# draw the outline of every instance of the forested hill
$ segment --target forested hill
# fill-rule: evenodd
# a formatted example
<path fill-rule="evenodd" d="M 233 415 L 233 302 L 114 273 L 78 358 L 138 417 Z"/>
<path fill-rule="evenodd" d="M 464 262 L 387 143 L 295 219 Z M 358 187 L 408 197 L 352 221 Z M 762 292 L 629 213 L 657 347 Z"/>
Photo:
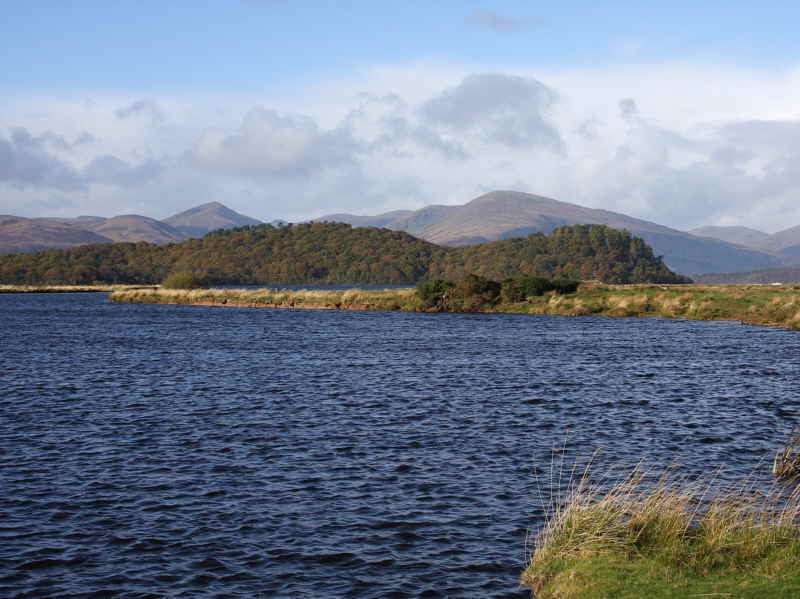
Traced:
<path fill-rule="evenodd" d="M 298 285 L 309 284 L 412 284 L 424 279 L 438 277 L 456 279 L 470 272 L 496 279 L 522 274 L 600 280 L 611 283 L 656 282 L 685 282 L 684 278 L 671 272 L 642 240 L 601 225 L 578 225 L 556 229 L 550 236 L 535 232 L 529 236 L 458 248 L 441 247 L 401 232 L 369 227 L 356 228 L 340 223 L 315 222 L 281 227 L 263 225 L 213 232 L 205 237 L 167 245 L 155 245 L 142 242 L 98 244 L 27 254 L 0 255 L 0 283 L 15 284 L 44 283 L 81 284 L 102 283 L 156 283 L 175 272 L 200 272 L 212 284 Z"/>

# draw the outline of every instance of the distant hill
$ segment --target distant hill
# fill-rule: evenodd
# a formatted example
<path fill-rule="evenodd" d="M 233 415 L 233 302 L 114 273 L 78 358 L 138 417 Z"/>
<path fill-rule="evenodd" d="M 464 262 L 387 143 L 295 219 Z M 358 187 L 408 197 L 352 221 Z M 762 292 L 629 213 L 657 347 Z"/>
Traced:
<path fill-rule="evenodd" d="M 706 227 L 689 231 L 693 234 L 732 242 L 755 250 L 774 254 L 782 264 L 795 265 L 800 264 L 800 226 L 795 226 L 770 235 L 759 231 L 742 227 Z"/>
<path fill-rule="evenodd" d="M 321 217 L 319 221 L 344 222 L 357 226 L 382 226 L 395 230 L 402 230 L 434 243 L 453 246 L 471 245 L 493 240 L 522 236 L 532 232 L 548 233 L 558 227 L 579 224 L 601 224 L 619 230 L 626 230 L 646 241 L 671 269 L 686 274 L 740 270 L 749 270 L 780 265 L 779 259 L 767 252 L 743 247 L 715 239 L 701 237 L 615 212 L 590 208 L 522 192 L 510 191 L 495 191 L 479 197 L 464 205 L 454 206 L 429 206 L 413 212 L 399 211 L 371 217 L 338 214 Z"/>
<path fill-rule="evenodd" d="M 173 272 L 199 272 L 214 284 L 412 284 L 427 278 L 459 279 L 470 272 L 498 280 L 509 276 L 528 275 L 602 280 L 613 283 L 655 282 L 686 282 L 668 269 L 642 240 L 604 226 L 586 225 L 559 228 L 549 236 L 539 233 L 467 247 L 442 247 L 401 232 L 372 227 L 355 228 L 342 223 L 307 223 L 278 227 L 267 225 L 215 231 L 201 238 L 170 245 L 119 243 L 82 246 L 63 250 L 51 250 L 29 254 L 8 254 L 0 257 L 0 283 L 57 283 L 80 284 L 97 281 L 109 283 L 157 283 Z"/>
<path fill-rule="evenodd" d="M 74 218 L 46 217 L 31 219 L 12 216 L 2 216 L 8 222 L 0 226 L 0 253 L 30 252 L 48 248 L 64 248 L 87 244 L 114 241 L 145 241 L 153 243 L 175 243 L 191 237 L 201 237 L 212 230 L 260 224 L 258 220 L 240 214 L 216 202 L 201 205 L 161 221 L 138 215 L 124 215 L 107 218 L 95 216 L 79 216 Z"/>
<path fill-rule="evenodd" d="M 87 229 L 118 242 L 131 242 L 144 241 L 157 244 L 164 243 L 172 243 L 185 240 L 187 236 L 164 222 L 138 215 L 123 215 L 88 224 Z"/>
<path fill-rule="evenodd" d="M 76 245 L 101 243 L 113 241 L 111 239 L 95 232 L 82 229 L 66 223 L 41 219 L 29 219 L 11 216 L 0 216 L 0 253 L 32 252 L 47 248 L 68 248 Z"/>
<path fill-rule="evenodd" d="M 258 220 L 241 214 L 230 209 L 218 202 L 211 202 L 190 209 L 165 219 L 161 221 L 172 227 L 188 237 L 201 237 L 213 230 L 226 229 L 243 226 L 263 224 Z"/>
<path fill-rule="evenodd" d="M 800 267 L 785 267 L 781 268 L 764 269 L 745 272 L 711 273 L 697 276 L 694 282 L 704 284 L 754 284 L 791 283 L 800 283 Z"/>
<path fill-rule="evenodd" d="M 701 237 L 707 237 L 754 249 L 765 249 L 764 244 L 770 236 L 764 232 L 746 227 L 734 226 L 726 227 L 712 226 L 693 229 L 688 231 L 690 234 Z"/>

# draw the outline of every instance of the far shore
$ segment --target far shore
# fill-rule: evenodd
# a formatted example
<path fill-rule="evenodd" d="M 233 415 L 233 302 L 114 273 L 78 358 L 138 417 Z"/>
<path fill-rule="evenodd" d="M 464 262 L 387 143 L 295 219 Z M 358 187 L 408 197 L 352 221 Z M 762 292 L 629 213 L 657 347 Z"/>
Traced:
<path fill-rule="evenodd" d="M 0 285 L 0 294 L 5 293 L 64 293 L 87 292 L 109 292 L 152 289 L 156 289 L 157 285 L 132 285 L 110 284 L 96 284 L 92 285 Z"/>
<path fill-rule="evenodd" d="M 561 295 L 551 293 L 514 303 L 502 303 L 484 306 L 479 312 L 490 313 L 577 316 L 648 317 L 737 321 L 743 324 L 781 327 L 800 331 L 800 285 L 665 285 L 653 284 L 631 285 L 609 285 L 584 282 L 576 293 Z M 180 290 L 157 288 L 115 290 L 110 297 L 112 301 L 120 302 L 232 307 L 425 312 L 414 288 L 372 290 L 350 289 L 343 290 L 209 289 Z"/>

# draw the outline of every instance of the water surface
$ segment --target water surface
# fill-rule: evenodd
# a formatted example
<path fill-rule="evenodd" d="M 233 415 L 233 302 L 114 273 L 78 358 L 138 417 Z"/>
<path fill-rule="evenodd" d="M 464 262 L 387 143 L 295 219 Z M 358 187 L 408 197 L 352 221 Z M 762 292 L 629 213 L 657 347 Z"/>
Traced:
<path fill-rule="evenodd" d="M 103 294 L 9 294 L 0 299 L 0 597 L 230 597 L 499 598 L 528 596 L 515 584 L 524 563 L 526 531 L 541 524 L 553 447 L 566 447 L 571 455 L 589 455 L 598 445 L 605 448 L 601 464 L 636 461 L 643 455 L 665 462 L 680 458 L 687 471 L 700 473 L 726 463 L 729 477 L 747 474 L 772 453 L 797 420 L 800 336 L 795 332 L 723 322 L 251 309 L 111 304 Z"/>

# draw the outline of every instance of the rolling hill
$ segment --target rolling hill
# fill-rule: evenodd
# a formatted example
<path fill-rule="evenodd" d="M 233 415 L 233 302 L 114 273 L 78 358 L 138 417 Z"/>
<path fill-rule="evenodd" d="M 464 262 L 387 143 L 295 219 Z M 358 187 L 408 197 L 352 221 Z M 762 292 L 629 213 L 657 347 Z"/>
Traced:
<path fill-rule="evenodd" d="M 158 283 L 171 273 L 197 273 L 214 284 L 303 285 L 310 284 L 412 284 L 431 277 L 457 280 L 471 273 L 497 280 L 522 275 L 598 280 L 614 283 L 656 282 L 687 282 L 671 272 L 641 239 L 600 225 L 580 225 L 556 229 L 549 236 L 540 233 L 465 247 L 446 247 L 433 244 L 402 232 L 372 227 L 354 228 L 348 224 L 316 222 L 276 227 L 269 225 L 215 231 L 202 238 L 164 245 L 141 243 L 110 243 L 25 254 L 0 255 L 0 283 L 48 283 L 83 284 L 97 281 L 105 283 Z"/>
<path fill-rule="evenodd" d="M 765 268 L 781 265 L 779 259 L 768 252 L 735 245 L 721 240 L 697 236 L 619 213 L 586 207 L 526 193 L 513 191 L 495 191 L 481 196 L 464 205 L 456 206 L 429 206 L 413 212 L 401 211 L 369 217 L 341 214 L 328 215 L 315 220 L 345 222 L 354 226 L 378 226 L 405 231 L 433 243 L 452 246 L 461 246 L 526 235 L 532 232 L 548 233 L 560 226 L 580 224 L 601 224 L 619 230 L 626 230 L 641 238 L 651 246 L 657 255 L 662 255 L 666 264 L 678 273 L 689 274 Z"/>
<path fill-rule="evenodd" d="M 191 237 L 202 237 L 210 231 L 248 225 L 256 225 L 262 222 L 236 212 L 217 202 L 213 202 L 198 206 L 160 221 L 142 215 L 122 215 L 109 218 L 94 216 L 81 216 L 73 218 L 44 217 L 40 218 L 27 218 L 12 216 L 0 216 L 0 253 L 32 252 L 48 248 L 60 249 L 88 244 L 117 241 L 144 241 L 158 244 L 179 242 Z"/>
<path fill-rule="evenodd" d="M 68 223 L 43 219 L 29 219 L 12 216 L 0 216 L 0 253 L 32 252 L 47 248 L 66 248 L 78 245 L 111 242 L 109 238 L 97 233 L 77 227 Z"/>

